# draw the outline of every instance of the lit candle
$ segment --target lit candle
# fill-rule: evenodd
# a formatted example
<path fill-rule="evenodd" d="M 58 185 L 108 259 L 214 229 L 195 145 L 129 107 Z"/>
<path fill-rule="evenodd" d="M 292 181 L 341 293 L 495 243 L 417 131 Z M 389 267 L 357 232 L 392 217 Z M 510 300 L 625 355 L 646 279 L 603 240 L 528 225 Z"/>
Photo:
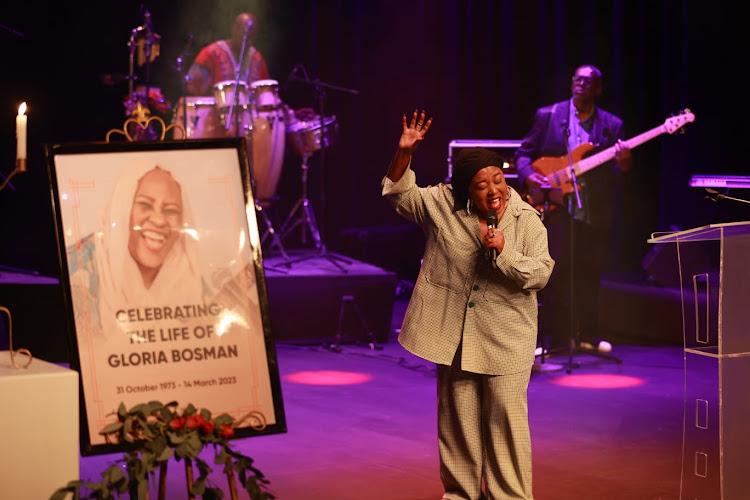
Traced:
<path fill-rule="evenodd" d="M 24 101 L 19 107 L 18 114 L 16 121 L 17 154 L 17 159 L 26 159 L 27 147 L 27 117 L 25 114 L 27 106 Z"/>

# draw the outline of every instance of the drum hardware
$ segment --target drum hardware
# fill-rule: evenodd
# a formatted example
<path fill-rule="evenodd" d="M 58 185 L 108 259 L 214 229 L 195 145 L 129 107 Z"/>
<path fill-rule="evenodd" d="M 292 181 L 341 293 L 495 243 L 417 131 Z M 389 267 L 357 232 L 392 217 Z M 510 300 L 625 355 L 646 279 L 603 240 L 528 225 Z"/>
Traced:
<path fill-rule="evenodd" d="M 282 239 L 298 226 L 303 224 L 301 238 L 303 246 L 307 241 L 307 233 L 305 229 L 309 231 L 315 245 L 315 249 L 322 250 L 323 245 L 312 208 L 307 193 L 307 175 L 309 168 L 307 162 L 312 153 L 305 153 L 302 155 L 301 172 L 301 195 L 284 221 L 280 229 L 280 234 Z M 298 217 L 297 211 L 301 211 Z"/>
<path fill-rule="evenodd" d="M 297 64 L 287 78 L 285 88 L 291 83 L 296 82 L 312 86 L 314 90 L 314 95 L 318 105 L 318 112 L 319 122 L 309 125 L 300 125 L 301 129 L 292 131 L 291 135 L 293 147 L 296 153 L 302 155 L 302 197 L 298 200 L 282 226 L 280 231 L 283 239 L 294 227 L 303 223 L 311 231 L 319 257 L 327 259 L 343 272 L 348 272 L 339 262 L 351 264 L 349 260 L 329 254 L 323 241 L 324 230 L 318 228 L 307 194 L 307 161 L 314 151 L 320 151 L 319 167 L 321 180 L 325 179 L 324 171 L 325 161 L 325 149 L 331 144 L 338 133 L 338 126 L 335 122 L 335 117 L 326 117 L 324 110 L 326 91 L 331 90 L 357 95 L 357 90 L 340 87 L 326 83 L 318 79 L 311 80 L 302 64 Z M 320 194 L 321 221 L 325 221 L 323 214 L 325 203 L 325 188 L 321 185 Z M 314 255 L 300 258 L 286 263 L 288 265 L 315 257 Z M 302 211 L 299 218 L 293 222 L 295 214 L 298 210 Z M 305 234 L 303 227 L 303 243 Z M 299 76 L 300 71 L 305 77 Z"/>
<path fill-rule="evenodd" d="M 332 142 L 333 136 L 330 138 L 315 136 L 326 124 L 332 125 L 335 121 L 335 116 L 320 120 L 316 120 L 311 123 L 307 122 L 297 122 L 290 127 L 290 135 L 292 139 L 293 150 L 302 157 L 301 170 L 301 181 L 302 191 L 301 195 L 286 218 L 280 229 L 281 238 L 285 238 L 288 234 L 300 225 L 302 230 L 301 239 L 303 247 L 307 242 L 307 231 L 309 231 L 319 255 L 328 259 L 343 272 L 348 271 L 338 263 L 352 264 L 349 260 L 327 254 L 307 192 L 308 161 L 314 152 L 329 146 Z M 289 265 L 311 258 L 312 257 L 304 257 L 285 263 Z"/>
<path fill-rule="evenodd" d="M 244 128 L 244 132 L 249 150 L 249 174 L 256 211 L 260 220 L 266 227 L 260 241 L 262 247 L 270 236 L 270 250 L 278 250 L 284 260 L 288 261 L 289 257 L 282 243 L 280 235 L 275 229 L 265 208 L 278 199 L 274 196 L 280 176 L 283 161 L 284 141 L 284 123 L 282 115 L 277 117 L 272 113 L 286 113 L 285 107 L 274 111 L 270 111 L 271 115 L 259 114 Z M 275 270 L 283 272 L 280 268 Z"/>
<path fill-rule="evenodd" d="M 261 218 L 266 227 L 265 231 L 260 240 L 261 248 L 269 236 L 271 239 L 270 249 L 272 250 L 276 248 L 284 259 L 289 261 L 289 257 L 282 243 L 280 235 L 276 232 L 274 227 L 261 202 L 257 198 L 254 200 L 256 212 Z"/>
<path fill-rule="evenodd" d="M 174 112 L 172 119 L 172 123 L 180 123 L 186 129 L 186 138 L 189 139 L 215 137 L 220 137 L 224 135 L 224 130 L 219 124 L 215 109 L 215 101 L 213 97 L 205 96 L 196 96 L 194 97 L 181 97 L 176 106 Z M 182 134 L 173 136 L 176 139 L 182 139 Z"/>

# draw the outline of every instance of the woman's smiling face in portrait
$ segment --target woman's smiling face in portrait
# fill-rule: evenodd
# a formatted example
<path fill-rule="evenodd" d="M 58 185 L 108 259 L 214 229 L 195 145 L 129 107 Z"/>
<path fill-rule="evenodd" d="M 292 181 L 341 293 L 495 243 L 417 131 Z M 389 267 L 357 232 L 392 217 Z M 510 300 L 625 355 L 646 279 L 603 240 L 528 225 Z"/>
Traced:
<path fill-rule="evenodd" d="M 183 222 L 183 206 L 180 186 L 167 171 L 157 167 L 144 175 L 140 180 L 134 197 L 130 215 L 128 248 L 142 274 L 146 288 L 151 285 L 163 263 L 179 237 Z"/>

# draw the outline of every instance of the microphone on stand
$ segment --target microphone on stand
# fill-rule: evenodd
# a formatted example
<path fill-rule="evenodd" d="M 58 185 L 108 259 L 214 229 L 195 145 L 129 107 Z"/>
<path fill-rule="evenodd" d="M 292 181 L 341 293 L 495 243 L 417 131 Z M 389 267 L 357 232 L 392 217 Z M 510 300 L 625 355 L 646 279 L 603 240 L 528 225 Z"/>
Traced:
<path fill-rule="evenodd" d="M 302 80 L 297 74 L 300 69 L 301 69 L 304 75 L 304 81 L 309 81 L 309 77 L 302 63 L 297 63 L 294 67 L 289 74 L 282 87 L 282 90 L 287 90 L 289 84 L 298 80 Z"/>
<path fill-rule="evenodd" d="M 143 26 L 146 31 L 150 33 L 152 30 L 152 24 L 151 15 L 145 6 L 146 5 L 141 4 L 140 11 L 141 9 L 141 13 L 143 20 Z"/>
<path fill-rule="evenodd" d="M 244 32 L 245 37 L 251 40 L 251 44 L 254 39 L 255 39 L 257 32 L 257 30 L 253 19 L 252 18 L 247 20 L 245 27 L 245 34 Z"/>
<path fill-rule="evenodd" d="M 189 34 L 187 43 L 183 51 L 178 55 L 176 59 L 176 63 L 171 67 L 180 72 L 182 71 L 182 64 L 187 56 L 191 55 L 189 51 L 191 47 L 193 42 L 194 36 L 193 34 Z"/>
<path fill-rule="evenodd" d="M 496 228 L 498 223 L 498 219 L 496 210 L 492 209 L 488 209 L 486 217 L 487 229 L 488 231 Z M 489 249 L 489 254 L 490 258 L 493 268 L 497 268 L 496 257 L 497 259 L 497 249 L 493 247 Z"/>
<path fill-rule="evenodd" d="M 582 208 L 582 204 L 579 191 L 578 190 L 578 183 L 569 143 L 570 131 L 567 121 L 562 121 L 561 124 L 562 131 L 563 131 L 566 138 L 565 143 L 569 164 L 571 180 L 573 186 L 573 190 L 576 196 L 577 205 L 580 210 Z M 568 211 L 572 214 L 571 210 Z"/>

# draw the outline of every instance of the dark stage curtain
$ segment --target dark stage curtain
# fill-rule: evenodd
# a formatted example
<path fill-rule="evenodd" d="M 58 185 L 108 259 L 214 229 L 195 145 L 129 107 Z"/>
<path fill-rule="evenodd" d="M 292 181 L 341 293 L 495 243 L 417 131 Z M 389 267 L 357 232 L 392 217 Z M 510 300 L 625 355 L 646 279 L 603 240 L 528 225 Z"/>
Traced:
<path fill-rule="evenodd" d="M 56 273 L 55 238 L 41 143 L 102 140 L 108 129 L 122 125 L 126 85 L 103 86 L 101 73 L 127 73 L 127 41 L 131 29 L 142 23 L 140 6 L 150 9 L 155 29 L 163 38 L 160 57 L 155 61 L 151 78 L 173 103 L 180 97 L 179 75 L 170 67 L 194 34 L 192 52 L 214 39 L 226 36 L 233 17 L 243 9 L 256 13 L 261 27 L 256 44 L 268 61 L 272 78 L 280 81 L 282 99 L 292 108 L 323 106 L 324 115 L 335 115 L 340 128 L 339 143 L 310 158 L 309 192 L 329 249 L 339 249 L 341 232 L 351 227 L 404 224 L 380 196 L 379 184 L 399 138 L 401 114 L 424 108 L 436 121 L 413 163 L 421 183 L 436 183 L 446 178 L 448 143 L 454 139 L 520 139 L 530 126 L 535 108 L 569 97 L 569 78 L 578 65 L 591 62 L 604 72 L 604 91 L 600 105 L 624 118 L 629 138 L 659 125 L 672 114 L 690 106 L 697 118 L 684 135 L 664 135 L 635 149 L 635 171 L 621 193 L 618 228 L 622 266 L 639 267 L 650 233 L 676 225 L 683 228 L 746 217 L 741 208 L 713 203 L 687 185 L 692 173 L 742 175 L 747 171 L 735 145 L 749 130 L 740 112 L 743 79 L 747 66 L 739 14 L 725 7 L 690 1 L 609 0 L 541 1 L 330 0 L 103 2 L 41 2 L 33 0 L 2 8 L 0 23 L 24 33 L 24 39 L 0 29 L 4 92 L 0 125 L 1 173 L 11 170 L 14 151 L 13 117 L 21 100 L 30 105 L 29 132 L 30 171 L 14 179 L 14 188 L 0 192 L 0 263 Z M 282 218 L 300 194 L 300 159 L 287 150 L 279 190 L 278 216 Z M 286 83 L 287 75 L 300 63 L 311 78 L 359 93 L 328 90 L 322 101 L 310 85 Z"/>

